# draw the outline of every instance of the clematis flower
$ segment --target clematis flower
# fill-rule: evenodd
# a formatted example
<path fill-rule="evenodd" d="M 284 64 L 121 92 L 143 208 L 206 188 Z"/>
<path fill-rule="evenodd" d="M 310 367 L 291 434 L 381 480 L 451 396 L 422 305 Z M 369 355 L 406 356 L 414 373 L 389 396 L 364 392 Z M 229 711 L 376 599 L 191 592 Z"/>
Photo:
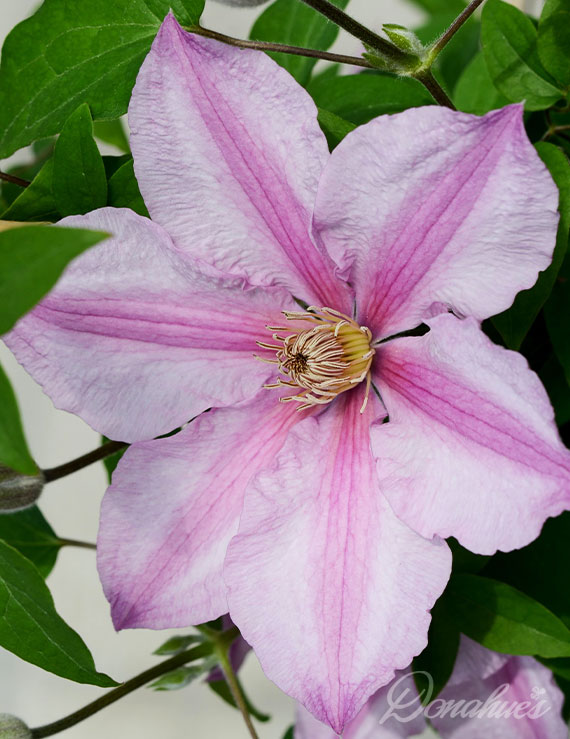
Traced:
<path fill-rule="evenodd" d="M 425 647 L 431 607 L 444 588 L 450 572 L 450 551 L 442 538 L 452 534 L 477 553 L 523 546 L 537 535 L 544 520 L 569 506 L 570 461 L 557 435 L 547 394 L 522 357 L 492 344 L 480 330 L 479 321 L 508 307 L 519 290 L 530 287 L 551 259 L 557 222 L 557 189 L 523 132 L 521 107 L 514 105 L 479 118 L 432 106 L 379 118 L 353 131 L 330 156 L 309 95 L 265 54 L 232 48 L 185 33 L 169 15 L 139 73 L 129 112 L 136 175 L 152 221 L 126 210 L 106 208 L 62 223 L 107 230 L 115 236 L 73 262 L 53 292 L 7 336 L 7 344 L 59 407 L 78 414 L 104 435 L 133 443 L 120 462 L 102 506 L 97 562 L 116 628 L 187 626 L 229 613 L 255 651 L 268 677 L 339 733 L 373 694 Z M 426 334 L 396 336 L 425 324 Z M 182 425 L 177 435 L 154 439 Z"/>
<path fill-rule="evenodd" d="M 462 636 L 454 670 L 447 684 L 438 697 L 430 701 L 429 696 L 419 696 L 411 669 L 396 675 L 394 680 L 371 697 L 356 718 L 346 726 L 343 739 L 394 739 L 423 735 L 430 723 L 443 739 L 568 739 L 568 730 L 561 714 L 564 696 L 554 681 L 551 672 L 532 657 L 519 657 L 496 653 Z M 336 739 L 337 735 L 303 708 L 299 706 L 294 739 Z"/>

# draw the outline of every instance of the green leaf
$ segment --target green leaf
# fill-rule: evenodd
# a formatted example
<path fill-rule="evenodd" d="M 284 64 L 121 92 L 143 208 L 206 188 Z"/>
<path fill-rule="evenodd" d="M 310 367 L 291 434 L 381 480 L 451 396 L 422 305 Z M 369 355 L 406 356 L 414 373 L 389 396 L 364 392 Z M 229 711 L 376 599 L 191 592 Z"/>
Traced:
<path fill-rule="evenodd" d="M 93 137 L 93 124 L 89 107 L 83 103 L 67 120 L 57 141 L 54 154 L 53 185 L 53 192 L 58 209 L 62 216 L 85 213 L 105 206 L 107 202 L 107 184 L 104 163 Z"/>
<path fill-rule="evenodd" d="M 54 198 L 52 188 L 54 160 L 50 158 L 44 165 L 28 187 L 23 190 L 2 215 L 2 220 L 21 221 L 56 221 L 61 217 Z"/>
<path fill-rule="evenodd" d="M 513 6 L 500 0 L 488 0 L 483 9 L 482 16 L 482 43 L 488 70 L 495 87 L 513 102 L 525 100 L 525 105 L 528 110 L 540 110 L 549 107 L 561 98 L 562 92 L 556 87 L 541 63 L 537 51 L 537 32 L 531 21 L 524 13 Z"/>
<path fill-rule="evenodd" d="M 90 0 L 86 2 L 68 2 L 64 0 L 46 0 L 34 15 L 14 28 L 5 41 L 0 69 L 0 88 L 3 100 L 0 110 L 0 158 L 4 158 L 38 138 L 58 133 L 69 116 L 82 102 L 89 105 L 95 119 L 117 118 L 125 113 L 138 70 L 162 21 L 171 8 L 183 26 L 198 23 L 205 0 Z"/>
<path fill-rule="evenodd" d="M 399 78 L 376 74 L 360 74 L 313 80 L 307 88 L 318 107 L 330 112 L 356 125 L 365 123 L 382 114 L 399 112 L 408 108 L 433 104 L 431 96 L 420 83 L 410 78 Z"/>
<path fill-rule="evenodd" d="M 346 135 L 356 128 L 355 124 L 351 123 L 332 113 L 326 110 L 318 109 L 318 122 L 326 137 L 330 150 L 334 149 Z"/>
<path fill-rule="evenodd" d="M 93 129 L 95 138 L 105 143 L 110 144 L 126 154 L 130 153 L 130 148 L 128 139 L 121 118 L 111 120 L 105 120 L 95 121 Z"/>
<path fill-rule="evenodd" d="M 294 739 L 294 725 L 293 725 L 289 727 L 288 728 L 282 738 L 283 739 Z"/>
<path fill-rule="evenodd" d="M 48 293 L 55 284 L 68 263 L 88 248 L 107 238 L 108 234 L 80 229 L 38 225 L 11 229 L 0 232 L 0 334 L 8 332 L 20 318 Z"/>
<path fill-rule="evenodd" d="M 204 637 L 200 634 L 191 634 L 189 635 L 174 636 L 169 639 L 153 652 L 154 655 L 162 656 L 175 655 L 185 650 L 192 645 L 202 643 L 204 642 Z"/>
<path fill-rule="evenodd" d="M 193 682 L 200 677 L 209 672 L 216 666 L 217 662 L 215 658 L 205 659 L 203 663 L 181 667 L 165 674 L 148 686 L 158 691 L 166 691 L 177 690 L 185 687 Z"/>
<path fill-rule="evenodd" d="M 134 173 L 133 160 L 131 159 L 117 169 L 110 179 L 108 185 L 108 205 L 115 207 L 123 207 L 128 208 L 143 216 L 149 217 L 149 214 L 140 192 L 137 180 Z"/>
<path fill-rule="evenodd" d="M 37 506 L 25 510 L 0 516 L 0 539 L 19 551 L 25 557 L 33 563 L 44 578 L 48 576 L 55 564 L 61 546 L 57 536 Z"/>
<path fill-rule="evenodd" d="M 9 380 L 0 366 L 0 407 L 2 411 L 0 415 L 0 463 L 16 471 L 26 475 L 37 475 L 38 469 L 29 451 L 22 427 L 17 401 Z"/>
<path fill-rule="evenodd" d="M 428 634 L 428 645 L 421 654 L 414 659 L 413 664 L 414 678 L 422 703 L 426 704 L 436 698 L 448 681 L 452 673 L 459 647 L 460 634 L 453 618 L 448 611 L 444 599 L 439 599 L 432 609 L 432 617 Z M 431 676 L 431 681 L 427 676 Z"/>
<path fill-rule="evenodd" d="M 67 625 L 56 612 L 51 595 L 44 581 L 35 567 L 15 549 L 0 541 L 0 645 L 25 660 L 59 676 L 82 683 L 87 683 L 104 687 L 110 687 L 117 684 L 110 677 L 96 671 L 92 656 L 80 636 Z"/>
<path fill-rule="evenodd" d="M 462 111 L 468 113 L 483 115 L 490 111 L 504 106 L 509 103 L 506 97 L 495 88 L 487 68 L 484 56 L 481 51 L 472 59 L 459 78 L 455 87 L 454 100 L 457 108 Z"/>
<path fill-rule="evenodd" d="M 208 682 L 208 686 L 228 704 L 237 709 L 237 707 L 231 692 L 225 680 L 216 681 Z M 271 717 L 269 715 L 262 713 L 252 705 L 244 691 L 239 679 L 236 675 L 236 680 L 238 684 L 244 700 L 248 713 L 260 722 L 265 722 L 269 721 Z"/>
<path fill-rule="evenodd" d="M 544 657 L 570 656 L 570 631 L 562 621 L 537 601 L 508 585 L 479 575 L 461 574 L 452 577 L 444 596 L 446 606 L 453 617 L 457 628 L 472 639 L 492 650 L 515 655 L 536 655 Z"/>
<path fill-rule="evenodd" d="M 250 32 L 250 39 L 274 42 L 321 50 L 326 50 L 332 45 L 338 34 L 339 28 L 319 13 L 298 0 L 276 0 L 258 17 Z M 300 84 L 307 85 L 317 59 L 281 53 L 270 53 L 273 59 L 290 72 Z M 345 8 L 349 0 L 332 0 L 337 7 Z"/>
<path fill-rule="evenodd" d="M 568 567 L 568 550 L 570 539 L 570 512 L 564 512 L 560 516 L 546 520 L 539 537 L 528 546 L 508 553 L 497 553 L 490 561 L 483 573 L 486 576 L 505 582 L 541 603 L 558 617 L 570 628 L 570 573 Z"/>
<path fill-rule="evenodd" d="M 522 342 L 546 301 L 551 293 L 566 254 L 570 224 L 570 164 L 567 158 L 559 148 L 549 143 L 541 142 L 536 145 L 537 152 L 549 170 L 560 192 L 559 208 L 560 216 L 555 247 L 552 261 L 548 268 L 540 273 L 537 282 L 533 287 L 518 294 L 511 308 L 493 318 L 493 323 L 501 335 L 507 347 L 518 350 Z"/>
<path fill-rule="evenodd" d="M 545 69 L 562 85 L 566 88 L 570 87 L 570 63 L 568 57 L 570 46 L 570 0 L 547 0 L 540 18 L 538 30 L 538 55 Z"/>

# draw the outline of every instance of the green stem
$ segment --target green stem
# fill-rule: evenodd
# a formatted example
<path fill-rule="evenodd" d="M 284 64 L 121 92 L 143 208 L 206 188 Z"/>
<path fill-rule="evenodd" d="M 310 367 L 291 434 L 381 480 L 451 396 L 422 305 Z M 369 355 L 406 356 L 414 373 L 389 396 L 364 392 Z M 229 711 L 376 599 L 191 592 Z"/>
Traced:
<path fill-rule="evenodd" d="M 355 37 L 362 41 L 365 46 L 371 47 L 387 58 L 398 61 L 407 59 L 409 55 L 404 52 L 390 42 L 383 38 L 364 26 L 340 9 L 327 0 L 300 0 L 304 3 L 326 17 L 331 21 Z"/>
<path fill-rule="evenodd" d="M 434 98 L 440 105 L 445 106 L 455 111 L 456 109 L 453 103 L 446 93 L 433 76 L 430 69 L 426 69 L 414 76 L 415 79 L 422 83 Z"/>
<path fill-rule="evenodd" d="M 56 542 L 59 547 L 69 546 L 72 547 L 90 549 L 95 551 L 97 547 L 96 544 L 77 540 L 62 538 L 57 538 Z"/>
<path fill-rule="evenodd" d="M 484 0 L 472 0 L 469 4 L 442 35 L 435 41 L 430 50 L 430 58 L 433 61 L 455 34 L 471 16 Z"/>
<path fill-rule="evenodd" d="M 43 476 L 46 483 L 59 479 L 112 455 L 128 446 L 126 442 L 109 441 L 91 452 L 62 465 L 42 471 Z"/>
<path fill-rule="evenodd" d="M 218 639 L 215 643 L 215 650 L 221 668 L 233 698 L 242 715 L 244 721 L 252 739 L 259 739 L 256 731 L 254 727 L 241 690 L 229 658 L 227 642 L 225 643 Z"/>
<path fill-rule="evenodd" d="M 199 26 L 191 26 L 186 29 L 193 33 L 220 41 L 226 44 L 240 48 L 244 48 L 283 53 L 313 58 L 322 59 L 333 62 L 358 66 L 366 68 L 374 68 L 372 64 L 362 58 L 305 48 L 270 42 L 245 40 L 236 38 Z"/>
<path fill-rule="evenodd" d="M 0 171 L 0 179 L 9 183 L 17 185 L 24 188 L 29 186 L 31 184 L 30 181 Z"/>
<path fill-rule="evenodd" d="M 174 656 L 132 678 L 116 688 L 104 694 L 104 695 L 75 712 L 57 721 L 31 730 L 32 739 L 40 739 L 54 735 L 67 729 L 81 722 L 142 686 L 175 669 L 191 661 L 197 660 L 211 653 L 211 644 L 202 644 Z"/>

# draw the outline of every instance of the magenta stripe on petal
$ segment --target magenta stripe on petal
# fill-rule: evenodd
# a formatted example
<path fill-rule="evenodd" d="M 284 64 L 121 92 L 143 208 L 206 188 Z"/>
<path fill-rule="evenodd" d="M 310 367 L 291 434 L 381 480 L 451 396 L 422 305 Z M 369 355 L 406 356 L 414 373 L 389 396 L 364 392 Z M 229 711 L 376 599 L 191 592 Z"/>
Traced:
<path fill-rule="evenodd" d="M 135 168 L 143 196 L 153 219 L 167 229 L 177 246 L 220 274 L 244 277 L 251 285 L 283 285 L 305 300 L 346 310 L 350 305 L 348 288 L 335 275 L 335 266 L 326 252 L 315 247 L 309 234 L 314 199 L 320 173 L 329 153 L 316 119 L 316 107 L 307 93 L 267 55 L 256 51 L 241 50 L 183 31 L 171 14 L 166 19 L 139 74 L 129 110 Z"/>
<path fill-rule="evenodd" d="M 430 332 L 424 336 L 395 339 L 379 347 L 375 378 L 389 413 L 389 423 L 372 427 L 372 442 L 379 472 L 387 497 L 399 517 L 424 536 L 454 536 L 469 549 L 486 554 L 523 546 L 536 538 L 545 519 L 570 507 L 570 454 L 558 437 L 549 400 L 541 384 L 522 356 L 495 345 L 485 336 L 474 319 L 461 320 L 447 313 L 429 320 Z"/>

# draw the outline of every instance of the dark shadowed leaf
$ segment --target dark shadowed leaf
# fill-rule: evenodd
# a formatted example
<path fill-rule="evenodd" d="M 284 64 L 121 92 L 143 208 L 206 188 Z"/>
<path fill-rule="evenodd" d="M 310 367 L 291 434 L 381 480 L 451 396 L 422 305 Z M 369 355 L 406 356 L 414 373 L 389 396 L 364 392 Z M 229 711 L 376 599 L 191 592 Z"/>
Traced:
<path fill-rule="evenodd" d="M 453 670 L 459 646 L 460 633 L 455 624 L 454 619 L 447 609 L 445 599 L 440 599 L 431 610 L 432 618 L 429 629 L 428 638 L 428 645 L 420 655 L 414 659 L 413 664 L 414 678 L 422 703 L 427 703 L 436 698 L 448 681 Z M 431 682 L 427 677 L 426 673 L 431 676 Z"/>
<path fill-rule="evenodd" d="M 566 255 L 570 225 L 570 164 L 567 158 L 559 148 L 549 143 L 541 142 L 535 146 L 542 160 L 548 168 L 560 192 L 559 206 L 560 218 L 552 262 L 548 268 L 539 274 L 537 282 L 533 287 L 518 294 L 511 308 L 493 318 L 493 322 L 508 347 L 512 349 L 518 350 L 535 319 L 551 293 Z"/>

